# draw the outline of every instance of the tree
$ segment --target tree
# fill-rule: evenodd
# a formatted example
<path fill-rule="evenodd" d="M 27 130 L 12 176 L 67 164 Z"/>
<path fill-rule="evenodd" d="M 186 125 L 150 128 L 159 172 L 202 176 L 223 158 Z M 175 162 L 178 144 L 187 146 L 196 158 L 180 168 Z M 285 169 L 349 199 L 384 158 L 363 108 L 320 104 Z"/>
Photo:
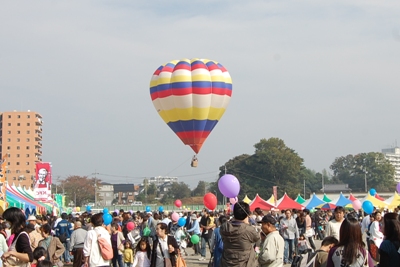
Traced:
<path fill-rule="evenodd" d="M 175 200 L 177 199 L 181 199 L 186 198 L 191 196 L 191 191 L 189 187 L 186 183 L 180 182 L 181 183 L 174 182 L 166 193 L 161 200 L 162 203 L 165 204 L 171 203 Z"/>
<path fill-rule="evenodd" d="M 354 156 L 353 155 L 349 155 L 336 158 L 330 167 L 333 172 L 334 178 L 335 179 L 344 183 L 348 184 L 353 191 L 365 191 L 365 179 L 367 182 L 367 190 L 374 188 L 380 191 L 385 191 L 390 190 L 395 187 L 394 178 L 394 167 L 385 157 L 382 153 L 374 152 L 370 152 L 368 153 L 361 153 Z"/>
<path fill-rule="evenodd" d="M 95 186 L 99 187 L 101 183 L 101 180 L 93 178 L 89 178 L 88 176 L 81 176 L 73 175 L 68 177 L 64 180 L 61 180 L 61 184 L 60 187 L 63 188 L 64 193 L 67 199 L 66 202 L 67 203 L 71 201 L 75 202 L 76 201 L 75 206 L 81 206 L 89 202 L 94 202 L 95 196 Z M 99 197 L 96 198 L 99 200 Z"/>
<path fill-rule="evenodd" d="M 150 195 L 157 195 L 157 186 L 153 183 L 149 185 L 147 190 L 147 194 Z"/>
<path fill-rule="evenodd" d="M 204 196 L 206 192 L 208 183 L 204 181 L 199 181 L 197 187 L 193 190 L 191 195 L 194 196 Z"/>

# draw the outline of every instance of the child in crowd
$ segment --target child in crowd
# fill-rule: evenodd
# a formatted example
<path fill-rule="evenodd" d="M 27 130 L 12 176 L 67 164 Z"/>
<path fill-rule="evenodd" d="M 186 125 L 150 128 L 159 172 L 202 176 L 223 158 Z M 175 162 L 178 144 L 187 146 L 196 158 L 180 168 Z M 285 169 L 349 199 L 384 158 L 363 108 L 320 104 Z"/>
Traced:
<path fill-rule="evenodd" d="M 132 267 L 132 265 L 134 261 L 134 256 L 133 252 L 132 245 L 131 241 L 127 240 L 126 239 L 124 246 L 123 255 L 123 259 L 125 267 Z"/>
<path fill-rule="evenodd" d="M 336 246 L 339 242 L 336 238 L 332 236 L 328 236 L 323 239 L 320 249 L 316 251 L 315 259 L 314 263 L 314 267 L 326 267 L 327 265 L 327 261 L 329 252 L 332 247 Z"/>
<path fill-rule="evenodd" d="M 301 234 L 298 241 L 298 250 L 299 254 L 301 254 L 306 251 L 306 250 L 310 248 L 310 247 L 306 239 L 305 238 L 304 234 Z"/>
<path fill-rule="evenodd" d="M 47 250 L 45 248 L 41 247 L 38 247 L 34 249 L 33 254 L 34 261 L 29 265 L 32 267 L 37 267 L 38 263 L 46 259 L 47 254 Z"/>
<path fill-rule="evenodd" d="M 133 263 L 133 267 L 149 267 L 151 262 L 150 261 L 151 253 L 151 249 L 150 245 L 148 241 L 148 238 L 145 237 L 141 239 L 136 247 L 136 251 L 135 258 Z"/>
<path fill-rule="evenodd" d="M 185 240 L 184 240 L 186 236 L 184 230 L 183 232 L 183 227 L 179 227 L 177 231 L 176 231 L 174 236 L 180 249 L 182 255 L 187 255 L 186 251 L 185 250 L 187 244 Z"/>

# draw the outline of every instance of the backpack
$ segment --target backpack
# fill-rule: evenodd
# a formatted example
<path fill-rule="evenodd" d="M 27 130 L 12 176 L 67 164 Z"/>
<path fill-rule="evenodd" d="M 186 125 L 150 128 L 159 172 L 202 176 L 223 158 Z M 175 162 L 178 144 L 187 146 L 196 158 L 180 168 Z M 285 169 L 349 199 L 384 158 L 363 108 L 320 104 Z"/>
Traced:
<path fill-rule="evenodd" d="M 67 235 L 64 231 L 64 233 L 60 234 L 58 237 L 61 243 L 66 243 L 67 239 Z"/>
<path fill-rule="evenodd" d="M 310 249 L 309 249 L 304 252 L 304 253 L 297 255 L 294 257 L 292 262 L 291 267 L 308 267 L 312 266 L 315 260 L 316 252 L 314 252 Z"/>
<path fill-rule="evenodd" d="M 113 250 L 111 245 L 106 238 L 100 236 L 100 234 L 97 234 L 97 241 L 99 246 L 99 250 L 101 255 L 104 260 L 111 260 L 113 257 Z"/>

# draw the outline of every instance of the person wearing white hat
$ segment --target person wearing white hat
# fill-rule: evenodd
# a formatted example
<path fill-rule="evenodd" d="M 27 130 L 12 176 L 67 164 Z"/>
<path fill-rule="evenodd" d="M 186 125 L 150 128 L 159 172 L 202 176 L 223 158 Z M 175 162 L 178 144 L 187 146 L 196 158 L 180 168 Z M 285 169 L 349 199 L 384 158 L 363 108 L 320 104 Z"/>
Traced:
<path fill-rule="evenodd" d="M 29 223 L 33 225 L 34 225 L 36 231 L 41 232 L 39 231 L 40 225 L 37 224 L 37 220 L 36 216 L 32 215 L 30 215 L 27 220 L 28 222 Z"/>

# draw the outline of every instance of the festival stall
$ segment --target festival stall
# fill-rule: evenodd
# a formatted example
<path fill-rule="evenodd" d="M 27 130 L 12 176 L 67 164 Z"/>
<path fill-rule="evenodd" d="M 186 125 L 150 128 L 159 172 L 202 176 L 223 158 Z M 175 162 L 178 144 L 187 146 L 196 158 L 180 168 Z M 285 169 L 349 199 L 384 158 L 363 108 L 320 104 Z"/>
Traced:
<path fill-rule="evenodd" d="M 276 208 L 280 210 L 293 209 L 303 210 L 304 208 L 304 206 L 303 206 L 292 199 L 285 193 L 283 197 L 277 201 L 277 203 Z"/>
<path fill-rule="evenodd" d="M 299 193 L 297 197 L 295 200 L 297 203 L 302 204 L 306 202 L 306 200 L 304 198 L 303 199 Z"/>
<path fill-rule="evenodd" d="M 249 203 L 250 209 L 252 211 L 253 211 L 258 207 L 262 210 L 270 210 L 274 208 L 274 206 L 270 204 L 266 201 L 263 199 L 257 194 L 255 198 Z"/>
<path fill-rule="evenodd" d="M 251 198 L 250 200 L 246 194 L 243 200 L 243 202 L 247 203 L 248 205 L 251 201 Z"/>
<path fill-rule="evenodd" d="M 316 196 L 314 192 L 312 197 L 313 198 L 311 198 L 301 205 L 305 206 L 305 208 L 310 210 L 316 208 L 317 206 L 325 204 L 325 202 Z"/>

